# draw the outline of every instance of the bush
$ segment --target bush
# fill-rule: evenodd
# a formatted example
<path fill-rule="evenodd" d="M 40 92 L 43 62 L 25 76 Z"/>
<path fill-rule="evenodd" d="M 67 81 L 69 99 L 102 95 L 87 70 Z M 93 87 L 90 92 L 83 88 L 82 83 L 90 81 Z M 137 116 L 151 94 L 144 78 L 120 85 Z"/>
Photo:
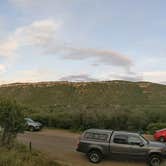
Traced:
<path fill-rule="evenodd" d="M 157 130 L 161 129 L 166 128 L 166 123 L 162 123 L 158 122 L 160 123 L 150 123 L 147 128 L 148 132 L 151 134 L 152 134 Z"/>
<path fill-rule="evenodd" d="M 164 111 L 159 109 L 147 106 L 135 106 L 131 107 L 124 105 L 112 105 L 107 108 L 104 109 L 103 106 L 99 106 L 94 108 L 86 105 L 83 106 L 74 106 L 76 107 L 72 110 L 68 109 L 54 109 L 56 110 L 51 109 L 51 111 L 48 109 L 33 111 L 28 115 L 33 119 L 42 122 L 45 126 L 50 127 L 77 130 L 82 130 L 80 131 L 90 128 L 101 128 L 117 130 L 141 131 L 146 132 L 150 130 L 151 134 L 154 130 L 162 128 L 162 126 L 157 127 L 157 129 L 155 125 L 153 130 L 151 126 L 149 128 L 149 124 L 157 123 L 162 124 L 166 121 L 164 121 L 166 115 Z"/>
<path fill-rule="evenodd" d="M 16 138 L 17 134 L 18 133 L 23 131 L 25 126 L 24 117 L 22 111 L 22 107 L 15 102 L 14 102 L 7 100 L 1 100 L 0 103 L 0 126 L 3 128 L 2 133 L 1 140 L 1 144 L 6 146 L 11 147 L 15 138 Z"/>

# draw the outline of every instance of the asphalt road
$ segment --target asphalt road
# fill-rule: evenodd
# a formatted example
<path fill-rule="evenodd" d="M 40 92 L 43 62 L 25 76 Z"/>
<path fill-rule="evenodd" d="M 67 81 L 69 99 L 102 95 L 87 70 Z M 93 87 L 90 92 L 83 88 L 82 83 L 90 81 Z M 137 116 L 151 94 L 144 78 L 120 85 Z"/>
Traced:
<path fill-rule="evenodd" d="M 84 154 L 76 152 L 75 150 L 78 138 L 79 138 L 79 134 L 77 134 L 64 130 L 55 130 L 45 129 L 39 132 L 27 132 L 18 136 L 18 140 L 23 143 L 28 145 L 31 140 L 32 146 L 32 147 L 45 153 L 51 158 L 65 164 L 73 166 L 94 166 L 94 164 L 90 163 Z M 101 163 L 97 164 L 97 166 L 146 166 L 146 163 L 142 161 L 143 162 L 134 161 L 114 160 L 107 158 L 108 159 L 104 159 Z"/>

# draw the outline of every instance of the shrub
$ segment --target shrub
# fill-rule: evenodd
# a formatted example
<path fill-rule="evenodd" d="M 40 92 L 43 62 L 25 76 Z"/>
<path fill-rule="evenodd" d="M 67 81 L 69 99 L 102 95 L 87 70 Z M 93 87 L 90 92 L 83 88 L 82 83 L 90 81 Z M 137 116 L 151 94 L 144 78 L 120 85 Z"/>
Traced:
<path fill-rule="evenodd" d="M 161 129 L 166 128 L 166 123 L 162 123 L 158 122 L 159 123 L 150 123 L 147 128 L 148 132 L 151 134 L 152 134 L 157 130 Z"/>
<path fill-rule="evenodd" d="M 1 138 L 1 144 L 5 146 L 11 147 L 15 138 L 16 138 L 17 134 L 18 133 L 23 131 L 25 126 L 24 117 L 22 111 L 22 107 L 15 102 L 14 102 L 7 100 L 1 100 L 0 103 L 0 126 L 3 128 Z"/>

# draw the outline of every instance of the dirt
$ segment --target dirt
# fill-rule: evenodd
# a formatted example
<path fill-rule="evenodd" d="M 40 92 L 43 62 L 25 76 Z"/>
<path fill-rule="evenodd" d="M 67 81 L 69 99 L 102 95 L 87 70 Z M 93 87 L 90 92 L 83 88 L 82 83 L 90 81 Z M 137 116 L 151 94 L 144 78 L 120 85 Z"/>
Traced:
<path fill-rule="evenodd" d="M 50 157 L 55 160 L 59 161 L 66 164 L 70 166 L 94 166 L 94 164 L 91 164 L 88 160 L 84 154 L 76 152 L 75 149 L 76 149 L 77 141 L 79 137 L 79 134 L 74 133 L 64 130 L 57 130 L 43 129 L 42 131 L 38 132 L 27 132 L 18 136 L 18 140 L 23 143 L 28 145 L 30 141 L 32 143 L 32 147 L 45 153 Z M 143 161 L 137 162 L 139 161 L 134 161 L 114 160 L 107 158 L 97 165 L 98 166 L 146 166 L 146 163 Z"/>

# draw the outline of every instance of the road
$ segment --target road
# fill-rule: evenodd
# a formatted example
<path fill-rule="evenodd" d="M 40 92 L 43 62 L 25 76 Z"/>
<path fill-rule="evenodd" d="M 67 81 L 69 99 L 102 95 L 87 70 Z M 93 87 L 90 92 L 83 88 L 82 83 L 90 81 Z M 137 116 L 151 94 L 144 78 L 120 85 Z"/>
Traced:
<path fill-rule="evenodd" d="M 34 148 L 41 151 L 46 154 L 53 159 L 61 162 L 70 166 L 94 166 L 94 164 L 89 163 L 89 162 L 84 154 L 76 152 L 75 150 L 78 138 L 79 138 L 79 134 L 74 133 L 64 130 L 57 130 L 43 129 L 42 131 L 38 132 L 27 132 L 18 136 L 18 140 L 23 143 L 25 144 L 29 144 L 30 140 L 32 144 L 32 148 Z M 98 166 L 146 166 L 145 162 L 132 161 L 114 160 L 107 158 L 97 165 Z"/>

